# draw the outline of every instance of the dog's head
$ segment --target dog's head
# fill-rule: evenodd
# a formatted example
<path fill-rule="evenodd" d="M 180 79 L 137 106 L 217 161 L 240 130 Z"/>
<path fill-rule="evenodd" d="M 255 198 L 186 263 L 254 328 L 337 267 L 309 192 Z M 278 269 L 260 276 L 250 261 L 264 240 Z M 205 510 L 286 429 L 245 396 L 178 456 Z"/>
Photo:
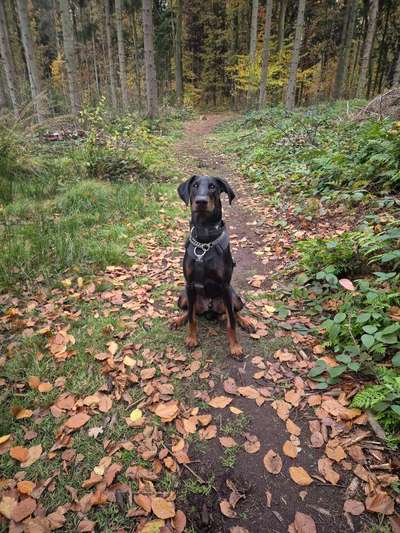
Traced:
<path fill-rule="evenodd" d="M 178 186 L 178 194 L 185 204 L 190 206 L 193 213 L 211 213 L 216 209 L 220 209 L 221 205 L 220 196 L 222 192 L 227 193 L 230 205 L 235 197 L 235 194 L 231 187 L 225 179 L 217 177 L 203 176 L 194 175 L 183 183 Z"/>

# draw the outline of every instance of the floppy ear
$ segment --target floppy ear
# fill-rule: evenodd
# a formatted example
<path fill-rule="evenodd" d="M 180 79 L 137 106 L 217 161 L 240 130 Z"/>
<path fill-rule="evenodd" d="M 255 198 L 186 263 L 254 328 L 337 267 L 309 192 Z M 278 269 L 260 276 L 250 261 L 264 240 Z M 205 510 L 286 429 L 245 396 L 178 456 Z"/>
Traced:
<path fill-rule="evenodd" d="M 221 190 L 227 194 L 229 199 L 229 204 L 231 205 L 232 202 L 235 197 L 235 194 L 233 190 L 226 180 L 222 178 L 216 178 L 221 188 Z"/>
<path fill-rule="evenodd" d="M 197 176 L 195 175 L 190 178 L 178 186 L 178 193 L 180 197 L 185 203 L 187 205 L 188 205 L 190 198 L 190 189 L 192 184 L 194 180 Z"/>

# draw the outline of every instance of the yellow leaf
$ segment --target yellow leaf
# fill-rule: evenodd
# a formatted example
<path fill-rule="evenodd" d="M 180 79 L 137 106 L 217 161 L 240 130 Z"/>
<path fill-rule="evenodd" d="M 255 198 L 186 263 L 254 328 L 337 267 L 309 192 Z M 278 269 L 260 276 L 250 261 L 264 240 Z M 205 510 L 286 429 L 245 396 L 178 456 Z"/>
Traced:
<path fill-rule="evenodd" d="M 159 518 L 164 519 L 173 518 L 175 515 L 175 508 L 174 503 L 160 497 L 153 497 L 151 500 L 151 505 L 153 513 Z"/>
<path fill-rule="evenodd" d="M 9 440 L 11 435 L 10 434 L 6 435 L 0 436 L 0 445 L 8 441 Z"/>
<path fill-rule="evenodd" d="M 134 422 L 136 422 L 140 420 L 143 416 L 143 415 L 142 411 L 138 408 L 137 408 L 133 410 L 130 415 L 130 419 Z"/>

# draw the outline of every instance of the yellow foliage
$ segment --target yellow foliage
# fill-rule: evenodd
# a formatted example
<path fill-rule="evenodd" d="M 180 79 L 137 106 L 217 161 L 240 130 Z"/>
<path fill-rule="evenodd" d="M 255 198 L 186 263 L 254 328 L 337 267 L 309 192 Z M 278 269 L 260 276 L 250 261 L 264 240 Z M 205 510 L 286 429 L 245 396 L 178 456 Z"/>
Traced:
<path fill-rule="evenodd" d="M 56 59 L 53 60 L 50 66 L 51 72 L 51 77 L 53 85 L 58 88 L 62 88 L 63 82 L 63 70 L 65 61 L 64 61 L 60 55 L 58 55 Z"/>

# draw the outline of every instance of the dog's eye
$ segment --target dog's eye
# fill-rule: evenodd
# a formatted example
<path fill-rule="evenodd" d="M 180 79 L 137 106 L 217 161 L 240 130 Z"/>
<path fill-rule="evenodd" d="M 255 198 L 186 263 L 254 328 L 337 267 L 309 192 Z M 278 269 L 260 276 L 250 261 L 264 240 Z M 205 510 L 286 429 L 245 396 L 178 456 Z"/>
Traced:
<path fill-rule="evenodd" d="M 213 184 L 209 184 L 209 189 L 211 190 L 215 190 L 215 185 Z"/>
<path fill-rule="evenodd" d="M 199 187 L 198 183 L 194 183 L 193 186 L 193 188 L 197 189 Z"/>

